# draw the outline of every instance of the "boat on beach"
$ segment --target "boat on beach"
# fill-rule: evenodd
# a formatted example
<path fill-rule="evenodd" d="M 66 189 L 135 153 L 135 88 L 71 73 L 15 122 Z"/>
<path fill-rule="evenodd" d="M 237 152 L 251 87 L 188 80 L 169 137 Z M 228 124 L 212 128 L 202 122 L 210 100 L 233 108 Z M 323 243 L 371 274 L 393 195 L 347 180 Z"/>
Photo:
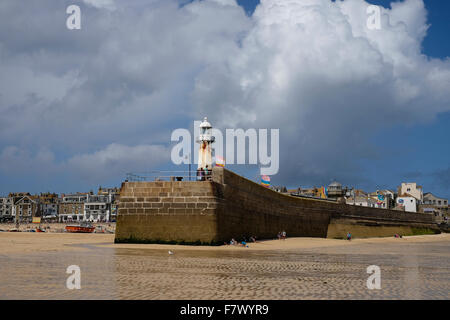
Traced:
<path fill-rule="evenodd" d="M 95 228 L 95 227 L 90 224 L 91 223 L 84 222 L 79 223 L 81 224 L 75 225 L 68 225 L 64 228 L 67 232 L 76 233 L 90 233 L 94 232 Z"/>

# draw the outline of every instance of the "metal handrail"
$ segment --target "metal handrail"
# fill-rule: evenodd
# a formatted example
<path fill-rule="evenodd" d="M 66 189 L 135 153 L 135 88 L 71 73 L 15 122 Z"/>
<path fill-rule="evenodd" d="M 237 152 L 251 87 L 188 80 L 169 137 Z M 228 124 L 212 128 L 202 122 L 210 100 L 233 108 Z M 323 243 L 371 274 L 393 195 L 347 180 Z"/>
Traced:
<path fill-rule="evenodd" d="M 157 181 L 157 179 L 168 179 L 172 178 L 175 179 L 180 178 L 183 180 L 185 179 L 189 181 L 198 181 L 197 170 L 193 171 L 179 170 L 180 171 L 172 170 L 174 171 L 168 170 L 154 170 L 152 171 L 126 173 L 126 181 L 134 182 L 145 181 Z M 211 171 L 209 170 L 208 174 L 205 174 L 204 177 L 211 177 Z"/>

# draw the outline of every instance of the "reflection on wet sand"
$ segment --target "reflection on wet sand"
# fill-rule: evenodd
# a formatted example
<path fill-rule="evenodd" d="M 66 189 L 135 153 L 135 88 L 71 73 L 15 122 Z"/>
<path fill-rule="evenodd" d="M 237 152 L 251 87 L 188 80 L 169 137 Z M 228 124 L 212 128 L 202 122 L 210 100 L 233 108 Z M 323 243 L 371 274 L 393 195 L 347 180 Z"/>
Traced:
<path fill-rule="evenodd" d="M 126 246 L 116 246 L 99 238 L 95 241 L 79 241 L 51 251 L 25 252 L 19 250 L 13 253 L 0 254 L 0 299 L 228 299 L 449 299 L 450 269 L 449 238 L 444 236 L 433 241 L 397 242 L 367 241 L 355 242 L 350 245 L 343 241 L 341 245 L 328 246 L 325 241 L 323 246 L 290 248 L 286 250 L 230 250 L 216 249 L 172 247 L 173 255 L 169 255 L 167 250 L 160 247 Z M 78 265 L 81 269 L 81 290 L 70 290 L 66 288 L 66 268 L 70 265 Z M 381 290 L 368 290 L 366 286 L 367 275 L 366 267 L 373 264 L 381 267 Z"/>

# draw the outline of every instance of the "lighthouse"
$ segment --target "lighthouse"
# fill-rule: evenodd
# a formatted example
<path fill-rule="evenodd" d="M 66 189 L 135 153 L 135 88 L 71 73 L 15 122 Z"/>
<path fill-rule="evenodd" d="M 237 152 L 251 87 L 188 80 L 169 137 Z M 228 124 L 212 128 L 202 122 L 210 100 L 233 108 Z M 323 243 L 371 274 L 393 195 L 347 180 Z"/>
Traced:
<path fill-rule="evenodd" d="M 198 165 L 198 169 L 206 169 L 206 165 L 210 170 L 212 167 L 212 144 L 216 138 L 212 136 L 212 127 L 208 120 L 205 116 L 199 127 L 200 131 L 200 135 L 198 136 L 197 141 L 200 145 L 199 150 Z"/>

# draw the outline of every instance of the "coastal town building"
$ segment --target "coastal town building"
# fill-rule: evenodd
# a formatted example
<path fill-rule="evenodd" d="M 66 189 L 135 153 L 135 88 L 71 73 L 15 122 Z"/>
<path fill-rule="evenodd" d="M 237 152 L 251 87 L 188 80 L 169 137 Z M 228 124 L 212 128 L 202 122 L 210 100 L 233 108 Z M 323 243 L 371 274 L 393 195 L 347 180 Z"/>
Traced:
<path fill-rule="evenodd" d="M 419 201 L 418 199 L 412 196 L 404 195 L 397 197 L 396 202 L 397 206 L 396 207 L 398 210 L 402 210 L 408 212 L 417 212 Z"/>
<path fill-rule="evenodd" d="M 45 219 L 56 219 L 57 221 L 58 212 L 59 198 L 58 194 L 54 193 L 41 193 L 38 198 L 40 216 L 44 218 Z"/>
<path fill-rule="evenodd" d="M 341 183 L 337 182 L 338 181 L 334 181 L 329 185 L 328 186 L 327 191 L 329 199 L 330 198 L 335 198 L 342 197 L 345 195 L 345 191 Z"/>
<path fill-rule="evenodd" d="M 100 186 L 98 190 L 97 195 L 104 195 L 109 196 L 111 195 L 113 199 L 115 199 L 119 197 L 120 193 L 120 188 L 115 187 L 109 188 L 104 188 Z"/>
<path fill-rule="evenodd" d="M 117 221 L 117 217 L 119 205 L 119 198 L 116 198 L 111 204 L 111 211 L 109 221 L 111 222 L 115 222 Z"/>
<path fill-rule="evenodd" d="M 115 187 L 111 188 L 103 188 L 100 186 L 97 194 L 99 195 L 108 196 L 108 206 L 109 214 L 108 221 L 115 222 L 117 218 L 120 194 L 120 188 Z"/>
<path fill-rule="evenodd" d="M 377 207 L 377 203 L 376 200 L 372 199 L 371 197 L 365 196 L 354 196 L 356 197 L 351 196 L 346 198 L 346 204 L 358 206 L 369 207 Z"/>
<path fill-rule="evenodd" d="M 425 193 L 424 197 L 423 198 L 423 204 L 426 205 L 431 205 L 441 210 L 447 211 L 448 209 L 448 203 L 449 205 L 448 199 L 440 198 L 436 196 L 431 193 Z"/>
<path fill-rule="evenodd" d="M 0 222 L 10 222 L 14 221 L 15 217 L 12 213 L 13 211 L 13 198 L 9 197 L 0 197 Z"/>
<path fill-rule="evenodd" d="M 353 189 L 352 194 L 356 195 L 354 196 L 358 196 L 367 197 L 368 195 L 368 193 L 360 189 Z"/>
<path fill-rule="evenodd" d="M 448 214 L 449 212 L 449 208 L 448 199 L 440 198 L 436 196 L 431 193 L 425 193 L 423 203 L 419 205 L 419 212 L 430 214 L 432 214 L 437 222 L 443 222 Z"/>
<path fill-rule="evenodd" d="M 314 198 L 327 199 L 327 192 L 325 187 L 321 187 L 303 188 L 300 187 L 296 189 L 288 189 L 286 193 L 291 195 L 294 196 L 298 196 Z"/>
<path fill-rule="evenodd" d="M 407 196 L 411 196 L 417 199 L 418 203 L 422 203 L 423 199 L 423 190 L 422 186 L 418 186 L 417 183 L 402 183 L 398 188 L 398 195 Z"/>
<path fill-rule="evenodd" d="M 60 223 L 61 222 L 82 221 L 84 216 L 84 207 L 86 200 L 87 202 L 88 193 L 77 193 L 75 194 L 67 194 L 69 195 L 62 194 L 61 199 L 59 205 L 59 213 L 58 215 Z"/>
<path fill-rule="evenodd" d="M 303 188 L 299 187 L 298 189 L 289 190 L 292 191 L 291 194 L 296 195 L 300 195 L 308 197 L 316 197 L 317 193 L 316 194 L 317 188 Z"/>
<path fill-rule="evenodd" d="M 13 205 L 11 214 L 14 216 L 14 223 L 31 223 L 34 216 L 39 216 L 39 207 L 37 197 L 33 196 L 29 193 L 10 193 L 8 197 L 13 199 Z"/>
<path fill-rule="evenodd" d="M 84 221 L 99 222 L 104 222 L 109 221 L 110 215 L 110 211 L 111 195 L 94 195 L 88 194 L 86 201 L 84 204 L 84 210 L 83 219 Z"/>
<path fill-rule="evenodd" d="M 389 190 L 378 190 L 374 192 L 373 192 L 368 195 L 375 203 L 375 207 L 377 208 L 390 209 L 395 207 L 395 194 L 393 191 Z"/>

